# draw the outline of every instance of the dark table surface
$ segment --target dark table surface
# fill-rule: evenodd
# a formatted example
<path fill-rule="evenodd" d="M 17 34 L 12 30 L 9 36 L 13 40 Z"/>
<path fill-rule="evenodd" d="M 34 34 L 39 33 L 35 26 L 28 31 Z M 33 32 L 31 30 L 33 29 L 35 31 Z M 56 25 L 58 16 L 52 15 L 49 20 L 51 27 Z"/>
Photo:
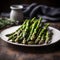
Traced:
<path fill-rule="evenodd" d="M 27 47 L 17 46 L 10 44 L 9 44 L 5 42 L 1 39 L 0 40 L 0 60 L 60 60 L 60 41 L 59 41 L 56 43 L 48 46 L 42 47 Z M 50 23 L 50 25 L 60 30 L 60 22 L 55 23 L 57 22 L 53 23 Z M 0 32 L 4 30 L 3 28 L 1 31 L 0 29 Z"/>

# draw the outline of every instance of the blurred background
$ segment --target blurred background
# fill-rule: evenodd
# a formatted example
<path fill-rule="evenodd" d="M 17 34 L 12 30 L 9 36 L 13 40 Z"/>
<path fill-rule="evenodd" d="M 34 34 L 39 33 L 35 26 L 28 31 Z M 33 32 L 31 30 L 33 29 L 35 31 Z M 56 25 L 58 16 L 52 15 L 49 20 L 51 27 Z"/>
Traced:
<path fill-rule="evenodd" d="M 0 0 L 0 13 L 3 12 L 10 12 L 10 6 L 14 4 L 27 4 L 36 3 L 49 6 L 56 7 L 60 7 L 60 3 L 59 0 Z"/>
<path fill-rule="evenodd" d="M 10 14 L 10 11 L 11 11 L 10 6 L 12 6 L 12 5 L 22 5 L 23 6 L 22 13 L 23 14 L 23 17 L 22 17 L 24 21 L 25 19 L 31 19 L 31 18 L 36 17 L 36 18 L 39 18 L 42 17 L 44 22 L 60 22 L 60 1 L 59 0 L 0 0 L 0 18 L 6 18 L 7 17 L 9 19 L 11 14 Z M 11 22 L 8 21 L 8 24 L 7 21 L 6 22 L 4 22 L 6 20 L 0 19 L 0 27 L 2 27 L 2 28 L 5 27 L 6 25 L 11 25 Z M 11 19 L 11 20 L 17 20 L 13 24 L 16 25 L 16 23 L 18 24 L 20 24 L 21 21 L 23 22 L 21 18 L 18 19 L 15 19 L 17 16 L 14 17 L 14 19 Z M 19 15 L 20 18 L 21 14 Z M 16 22 L 18 20 L 18 23 Z M 19 20 L 21 20 L 19 21 Z M 18 13 L 19 14 L 19 13 Z M 15 14 L 16 15 L 16 14 Z M 1 22 L 2 21 L 2 22 Z"/>

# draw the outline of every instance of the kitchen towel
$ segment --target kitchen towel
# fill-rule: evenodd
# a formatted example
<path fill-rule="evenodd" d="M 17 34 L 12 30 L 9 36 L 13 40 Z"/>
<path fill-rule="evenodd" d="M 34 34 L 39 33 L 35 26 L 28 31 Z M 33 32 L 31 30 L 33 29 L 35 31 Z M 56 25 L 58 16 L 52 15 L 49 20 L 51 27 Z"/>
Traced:
<path fill-rule="evenodd" d="M 54 21 L 55 22 L 60 21 L 60 8 L 51 7 L 44 5 L 39 5 L 35 3 L 30 4 L 32 5 L 27 6 L 25 10 L 23 12 L 25 17 L 28 18 L 26 17 L 31 18 L 33 18 L 34 17 L 38 18 L 42 17 L 44 19 L 42 20 L 49 21 Z"/>

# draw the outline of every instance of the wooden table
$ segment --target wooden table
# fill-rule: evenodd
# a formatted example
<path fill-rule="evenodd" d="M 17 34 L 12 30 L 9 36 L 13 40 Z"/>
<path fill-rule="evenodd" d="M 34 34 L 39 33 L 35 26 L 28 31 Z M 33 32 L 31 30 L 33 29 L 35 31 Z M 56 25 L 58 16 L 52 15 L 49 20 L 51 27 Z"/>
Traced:
<path fill-rule="evenodd" d="M 0 60 L 60 60 L 60 41 L 54 44 L 48 46 L 42 47 L 25 47 L 12 45 L 7 43 L 0 39 Z M 50 25 L 60 30 L 60 22 L 58 23 L 50 23 Z M 2 31 L 1 29 L 0 32 Z"/>

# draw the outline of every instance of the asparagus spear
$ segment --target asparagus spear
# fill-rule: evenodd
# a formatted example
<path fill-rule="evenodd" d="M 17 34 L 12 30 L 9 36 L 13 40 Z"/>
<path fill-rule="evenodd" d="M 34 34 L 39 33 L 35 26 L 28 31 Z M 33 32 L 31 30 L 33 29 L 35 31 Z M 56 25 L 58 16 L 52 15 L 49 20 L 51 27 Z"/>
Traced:
<path fill-rule="evenodd" d="M 29 21 L 30 23 L 29 19 L 26 24 L 26 27 L 24 31 L 23 32 L 23 37 L 25 37 L 29 28 Z"/>
<path fill-rule="evenodd" d="M 46 34 L 46 38 L 45 42 L 48 43 L 49 38 L 49 34 L 47 30 Z"/>
<path fill-rule="evenodd" d="M 50 43 L 51 42 L 52 34 L 53 36 L 52 30 L 48 30 L 46 34 L 46 38 L 45 43 Z"/>
<path fill-rule="evenodd" d="M 38 21 L 36 28 L 35 28 L 31 38 L 31 40 L 34 40 L 36 36 L 35 36 L 39 28 L 40 24 L 42 20 L 41 17 Z"/>
<path fill-rule="evenodd" d="M 45 31 L 41 37 L 41 41 L 40 39 L 39 44 L 43 44 L 44 43 L 46 38 L 45 37 L 46 32 Z"/>
<path fill-rule="evenodd" d="M 34 22 L 36 18 L 35 16 L 34 18 L 32 18 L 31 22 Z"/>
<path fill-rule="evenodd" d="M 26 24 L 24 24 L 24 28 L 21 34 L 16 36 L 18 37 L 15 39 L 15 43 L 16 42 L 21 39 L 22 41 L 24 37 L 28 28 L 29 21 L 27 19 Z M 25 32 L 24 33 L 24 31 L 25 31 Z"/>
<path fill-rule="evenodd" d="M 32 33 L 33 33 L 38 21 L 35 21 L 32 25 L 32 26 L 29 37 L 28 36 L 27 41 L 29 41 L 32 35 Z"/>
<path fill-rule="evenodd" d="M 47 23 L 41 31 L 38 36 L 36 40 L 35 39 L 35 43 L 38 43 L 41 38 L 41 36 L 45 30 L 46 30 L 49 25 L 49 23 Z"/>

